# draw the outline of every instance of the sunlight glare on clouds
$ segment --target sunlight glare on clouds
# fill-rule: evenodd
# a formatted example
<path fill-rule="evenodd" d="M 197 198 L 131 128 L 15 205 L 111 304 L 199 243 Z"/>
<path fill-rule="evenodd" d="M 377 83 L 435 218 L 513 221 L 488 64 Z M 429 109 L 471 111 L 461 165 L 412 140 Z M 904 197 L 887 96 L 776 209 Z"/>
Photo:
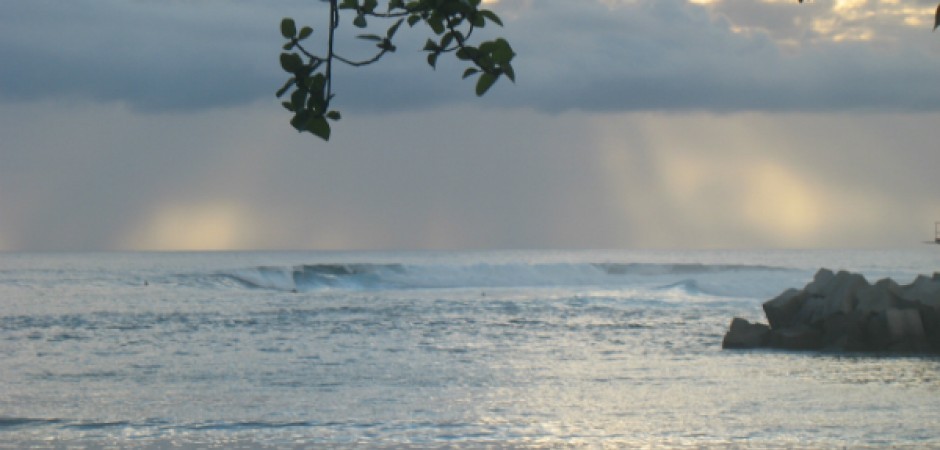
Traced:
<path fill-rule="evenodd" d="M 663 149 L 660 168 L 670 202 L 682 211 L 692 220 L 716 229 L 733 224 L 749 234 L 773 241 L 778 245 L 805 245 L 815 240 L 817 231 L 822 223 L 823 207 L 819 200 L 824 194 L 822 187 L 812 186 L 800 177 L 798 173 L 767 157 L 735 155 L 714 155 L 698 151 L 673 151 Z"/>
<path fill-rule="evenodd" d="M 781 165 L 765 161 L 751 166 L 744 183 L 744 197 L 741 207 L 745 219 L 755 226 L 765 230 L 771 230 L 776 235 L 788 242 L 799 243 L 813 236 L 822 224 L 824 208 L 820 201 L 820 188 L 811 186 L 793 171 Z"/>
<path fill-rule="evenodd" d="M 774 38 L 778 44 L 792 49 L 805 45 L 830 42 L 844 43 L 877 41 L 894 42 L 905 39 L 905 35 L 913 27 L 922 32 L 932 22 L 935 5 L 893 0 L 836 0 L 832 2 L 805 2 L 800 5 L 791 0 L 767 0 L 755 1 L 747 8 L 738 8 L 738 1 L 702 0 L 686 0 L 691 4 L 706 8 L 714 14 L 728 20 L 732 31 L 741 34 L 766 33 Z"/>
<path fill-rule="evenodd" d="M 599 118 L 595 145 L 604 149 L 598 162 L 611 197 L 610 207 L 627 234 L 626 238 L 642 247 L 661 248 L 709 247 L 714 248 L 767 247 L 807 248 L 870 245 L 888 242 L 906 245 L 918 239 L 920 224 L 930 222 L 929 210 L 909 195 L 901 202 L 896 194 L 851 173 L 879 173 L 873 180 L 905 167 L 903 160 L 890 167 L 875 161 L 865 163 L 819 155 L 806 148 L 833 149 L 852 144 L 851 140 L 817 138 L 792 133 L 792 127 L 781 127 L 775 119 L 759 114 L 714 115 L 706 114 L 657 115 L 621 114 Z M 843 131 L 866 125 L 850 120 L 840 125 Z M 856 128 L 856 133 L 880 136 L 879 129 Z M 801 121 L 815 119 L 794 117 Z"/>
<path fill-rule="evenodd" d="M 867 5 L 868 0 L 836 0 L 834 5 L 833 10 L 838 13 L 847 14 L 852 12 L 858 10 Z"/>
<path fill-rule="evenodd" d="M 165 205 L 156 209 L 140 228 L 134 231 L 130 236 L 120 243 L 119 247 L 152 250 L 226 250 L 246 247 L 249 236 L 252 230 L 251 219 L 252 215 L 236 204 L 222 203 L 191 204 L 183 205 L 179 204 Z"/>
<path fill-rule="evenodd" d="M 660 169 L 668 202 L 690 223 L 699 223 L 716 236 L 709 239 L 728 243 L 729 236 L 740 232 L 738 239 L 748 236 L 778 246 L 800 247 L 825 244 L 825 236 L 831 231 L 826 227 L 839 226 L 844 222 L 869 219 L 866 212 L 873 208 L 858 208 L 864 200 L 852 195 L 844 195 L 828 186 L 818 185 L 794 169 L 768 155 L 756 153 L 749 156 L 739 151 L 740 147 L 716 154 L 706 151 L 661 149 Z"/>

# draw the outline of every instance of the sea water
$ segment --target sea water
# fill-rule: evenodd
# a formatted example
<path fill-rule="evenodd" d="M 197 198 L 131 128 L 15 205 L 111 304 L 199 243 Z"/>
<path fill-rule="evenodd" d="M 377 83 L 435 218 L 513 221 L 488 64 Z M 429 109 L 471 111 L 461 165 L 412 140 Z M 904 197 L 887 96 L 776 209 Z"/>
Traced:
<path fill-rule="evenodd" d="M 525 252 L 327 253 L 321 252 L 0 254 L 0 448 L 310 448 L 333 447 L 404 448 L 711 447 L 802 448 L 883 446 L 940 447 L 940 359 L 935 357 L 722 350 L 719 343 L 733 316 L 762 321 L 761 303 L 789 287 L 803 287 L 820 267 L 861 272 L 872 281 L 886 276 L 907 284 L 918 274 L 940 271 L 940 247 L 890 251 Z"/>

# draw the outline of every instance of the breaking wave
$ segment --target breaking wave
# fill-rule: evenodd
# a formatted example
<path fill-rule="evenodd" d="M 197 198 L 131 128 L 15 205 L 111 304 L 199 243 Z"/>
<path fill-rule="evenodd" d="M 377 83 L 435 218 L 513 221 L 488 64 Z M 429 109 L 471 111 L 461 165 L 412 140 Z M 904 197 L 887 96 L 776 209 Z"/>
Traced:
<path fill-rule="evenodd" d="M 288 291 L 330 288 L 341 289 L 359 289 L 395 287 L 391 281 L 395 275 L 405 273 L 404 266 L 396 264 L 319 264 L 315 265 L 304 265 L 289 267 L 263 266 L 224 273 L 219 275 L 236 280 L 248 287 Z"/>
<path fill-rule="evenodd" d="M 529 264 L 525 263 L 449 265 L 417 265 L 356 263 L 352 264 L 315 264 L 291 266 L 263 266 L 227 271 L 212 275 L 218 281 L 234 282 L 248 288 L 295 292 L 335 289 L 341 290 L 402 289 L 530 287 L 585 286 L 614 287 L 643 285 L 664 290 L 680 289 L 689 293 L 716 293 L 709 286 L 721 283 L 721 279 L 740 278 L 742 271 L 758 277 L 760 273 L 770 274 L 793 270 L 779 267 L 755 265 L 661 264 L 647 263 L 559 263 Z"/>

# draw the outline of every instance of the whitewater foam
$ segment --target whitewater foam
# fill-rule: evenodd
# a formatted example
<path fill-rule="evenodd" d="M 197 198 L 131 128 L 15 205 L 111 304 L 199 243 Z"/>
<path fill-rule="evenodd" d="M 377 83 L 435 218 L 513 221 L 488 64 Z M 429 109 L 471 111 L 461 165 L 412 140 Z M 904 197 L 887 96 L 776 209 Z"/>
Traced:
<path fill-rule="evenodd" d="M 637 252 L 507 253 L 223 253 L 0 256 L 0 405 L 0 448 L 121 447 L 146 448 L 291 448 L 362 446 L 382 448 L 573 447 L 867 447 L 888 444 L 914 448 L 940 446 L 936 433 L 940 361 L 924 358 L 883 358 L 721 351 L 720 342 L 730 317 L 762 318 L 761 303 L 786 288 L 805 285 L 819 267 L 856 267 L 903 276 L 940 269 L 940 253 L 900 252 L 891 260 L 882 253 L 641 253 Z"/>
<path fill-rule="evenodd" d="M 620 263 L 498 263 L 448 264 L 351 263 L 347 264 L 305 264 L 290 266 L 263 266 L 225 271 L 213 275 L 220 284 L 234 280 L 242 287 L 290 292 L 306 292 L 331 290 L 475 289 L 514 288 L 544 288 L 559 287 L 605 289 L 638 289 L 660 291 L 682 291 L 687 297 L 704 296 L 745 297 L 775 295 L 787 286 L 783 280 L 791 280 L 795 269 L 763 265 Z"/>

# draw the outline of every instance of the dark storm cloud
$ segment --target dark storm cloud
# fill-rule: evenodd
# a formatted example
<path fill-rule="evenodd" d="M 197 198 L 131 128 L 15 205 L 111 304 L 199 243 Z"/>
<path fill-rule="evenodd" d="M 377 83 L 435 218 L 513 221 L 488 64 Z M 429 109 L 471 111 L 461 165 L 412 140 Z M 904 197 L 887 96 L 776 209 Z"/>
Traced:
<path fill-rule="evenodd" d="M 0 57 L 5 62 L 0 68 L 0 96 L 18 100 L 74 98 L 125 102 L 138 109 L 151 110 L 193 109 L 245 103 L 270 94 L 278 77 L 275 64 L 279 38 L 276 28 L 279 16 L 293 10 L 289 2 L 275 2 L 268 6 L 258 2 L 204 0 L 200 1 L 85 0 L 61 1 L 35 0 L 26 2 L 5 2 L 0 9 Z"/>
<path fill-rule="evenodd" d="M 534 107 L 545 112 L 582 111 L 781 111 L 814 112 L 858 110 L 933 111 L 940 109 L 940 86 L 934 81 L 940 70 L 940 38 L 929 33 L 929 25 L 905 25 L 896 10 L 837 11 L 832 2 L 821 1 L 803 5 L 742 0 L 725 0 L 706 7 L 681 0 L 597 1 L 584 2 L 504 0 L 498 7 L 507 19 L 506 28 L 486 31 L 507 37 L 518 53 L 515 63 L 519 83 L 500 82 L 484 99 L 474 100 L 471 82 L 458 80 L 464 66 L 443 58 L 435 74 L 428 74 L 422 58 L 411 49 L 419 48 L 424 35 L 412 32 L 396 54 L 369 70 L 342 72 L 339 105 L 385 111 L 450 102 L 476 101 L 486 105 Z M 821 30 L 816 22 L 833 24 L 830 31 Z M 869 36 L 864 40 L 852 40 L 858 35 Z M 854 16 L 869 17 L 864 22 Z"/>
<path fill-rule="evenodd" d="M 503 90 L 507 102 L 534 104 L 545 110 L 581 109 L 590 111 L 694 109 L 716 111 L 765 110 L 820 111 L 866 108 L 909 110 L 936 110 L 940 105 L 940 87 L 934 81 L 940 67 L 927 39 L 937 39 L 922 29 L 918 35 L 905 30 L 906 45 L 871 44 L 864 42 L 836 42 L 808 37 L 794 48 L 788 48 L 761 27 L 749 33 L 735 33 L 731 29 L 742 24 L 757 23 L 784 7 L 778 4 L 766 4 L 738 17 L 735 24 L 722 14 L 708 14 L 705 8 L 677 0 L 642 1 L 609 9 L 600 3 L 561 2 L 533 8 L 525 18 L 508 26 L 519 49 L 520 81 L 518 88 Z"/>
<path fill-rule="evenodd" d="M 834 15 L 829 1 L 805 5 L 728 0 L 704 7 L 681 0 L 595 1 L 541 0 L 537 2 L 505 0 L 495 8 L 504 14 L 507 28 L 481 30 L 478 36 L 504 35 L 516 46 L 518 83 L 501 82 L 482 102 L 492 105 L 533 107 L 554 112 L 575 109 L 593 111 L 684 110 L 733 111 L 749 110 L 824 111 L 853 109 L 930 110 L 940 109 L 940 86 L 934 82 L 940 63 L 936 56 L 938 38 L 919 28 L 899 26 L 887 12 L 869 23 Z M 207 0 L 148 1 L 80 0 L 65 2 L 40 0 L 5 3 L 0 21 L 0 98 L 30 100 L 41 98 L 80 97 L 128 103 L 133 108 L 147 110 L 195 109 L 248 103 L 269 97 L 286 77 L 276 65 L 281 42 L 276 24 L 285 15 L 318 28 L 324 2 L 299 0 L 267 2 Z M 444 59 L 433 74 L 419 51 L 428 32 L 420 28 L 401 31 L 398 52 L 365 69 L 337 69 L 337 109 L 392 111 L 420 108 L 445 103 L 475 101 L 472 82 L 459 79 L 465 65 Z M 837 30 L 887 32 L 892 39 L 869 42 L 836 42 L 811 24 L 816 19 L 833 20 Z M 348 40 L 341 42 L 342 51 L 353 57 L 369 56 L 368 45 Z M 360 32 L 346 24 L 339 31 L 346 36 Z M 369 32 L 381 32 L 381 23 Z"/>

